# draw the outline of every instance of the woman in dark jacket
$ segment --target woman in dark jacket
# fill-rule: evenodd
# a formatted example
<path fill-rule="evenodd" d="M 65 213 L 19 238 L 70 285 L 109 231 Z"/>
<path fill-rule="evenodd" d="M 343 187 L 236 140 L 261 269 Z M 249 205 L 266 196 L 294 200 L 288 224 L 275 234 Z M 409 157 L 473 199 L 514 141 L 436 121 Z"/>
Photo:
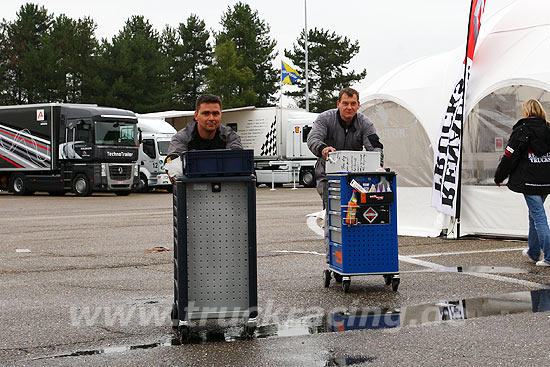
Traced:
<path fill-rule="evenodd" d="M 495 175 L 495 183 L 499 186 L 509 175 L 508 188 L 513 191 L 524 195 L 529 211 L 529 227 L 528 242 L 529 248 L 523 251 L 523 255 L 538 266 L 550 267 L 550 231 L 544 206 L 544 202 L 550 191 L 550 129 L 545 112 L 538 100 L 530 99 L 523 104 L 523 117 L 514 126 L 504 154 L 497 168 Z M 542 251 L 545 257 L 538 262 Z"/>

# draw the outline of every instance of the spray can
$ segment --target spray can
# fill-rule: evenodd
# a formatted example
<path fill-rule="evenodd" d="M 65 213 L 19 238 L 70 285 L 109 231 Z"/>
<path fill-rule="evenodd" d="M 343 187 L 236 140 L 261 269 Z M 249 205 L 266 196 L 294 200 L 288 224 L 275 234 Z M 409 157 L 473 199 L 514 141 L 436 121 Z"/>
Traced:
<path fill-rule="evenodd" d="M 345 222 L 346 220 L 346 224 L 355 224 L 356 222 L 356 213 L 358 205 L 357 202 L 357 193 L 354 189 L 352 195 L 348 203 L 346 217 Z"/>

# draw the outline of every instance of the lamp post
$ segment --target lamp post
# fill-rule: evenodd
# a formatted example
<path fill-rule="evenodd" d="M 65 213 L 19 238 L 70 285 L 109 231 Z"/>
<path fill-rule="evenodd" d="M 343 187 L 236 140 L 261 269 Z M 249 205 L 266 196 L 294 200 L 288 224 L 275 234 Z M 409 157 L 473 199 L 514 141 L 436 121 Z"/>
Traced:
<path fill-rule="evenodd" d="M 305 52 L 305 87 L 306 107 L 306 111 L 309 112 L 309 97 L 308 76 L 308 38 L 307 17 L 307 0 L 304 0 L 304 4 L 305 24 L 305 47 L 304 45 Z"/>

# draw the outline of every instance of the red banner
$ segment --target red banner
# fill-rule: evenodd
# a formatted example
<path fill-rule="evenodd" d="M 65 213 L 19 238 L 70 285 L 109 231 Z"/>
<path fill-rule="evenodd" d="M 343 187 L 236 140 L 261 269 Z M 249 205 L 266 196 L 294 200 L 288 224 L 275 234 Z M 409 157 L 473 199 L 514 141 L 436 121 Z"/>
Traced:
<path fill-rule="evenodd" d="M 467 50 L 466 57 L 473 61 L 474 52 L 478 37 L 481 24 L 481 16 L 484 10 L 485 4 L 485 0 L 473 0 L 472 2 L 470 14 L 468 35 L 467 46 Z"/>

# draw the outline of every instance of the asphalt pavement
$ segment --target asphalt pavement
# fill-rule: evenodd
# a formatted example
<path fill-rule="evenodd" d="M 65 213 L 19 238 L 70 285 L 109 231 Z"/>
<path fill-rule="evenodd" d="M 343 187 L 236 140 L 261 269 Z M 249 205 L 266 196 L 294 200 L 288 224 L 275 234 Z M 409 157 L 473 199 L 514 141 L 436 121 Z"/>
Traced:
<path fill-rule="evenodd" d="M 472 238 L 459 240 L 399 236 L 400 284 L 397 293 L 379 275 L 354 277 L 348 294 L 334 280 L 328 288 L 323 287 L 322 273 L 326 267 L 322 237 L 308 225 L 307 215 L 321 210 L 320 199 L 314 189 L 279 188 L 273 191 L 266 187 L 257 189 L 258 275 L 259 321 L 253 338 L 241 338 L 237 327 L 224 328 L 221 334 L 202 331 L 191 342 L 181 344 L 170 325 L 170 312 L 173 296 L 173 237 L 172 194 L 157 192 L 120 197 L 110 194 L 95 194 L 90 197 L 36 195 L 20 197 L 0 192 L 0 340 L 0 365 L 19 366 L 64 366 L 68 365 L 111 366 L 388 366 L 495 365 L 504 366 L 549 365 L 550 354 L 546 345 L 550 314 L 550 269 L 535 267 L 520 256 L 527 242 Z"/>

